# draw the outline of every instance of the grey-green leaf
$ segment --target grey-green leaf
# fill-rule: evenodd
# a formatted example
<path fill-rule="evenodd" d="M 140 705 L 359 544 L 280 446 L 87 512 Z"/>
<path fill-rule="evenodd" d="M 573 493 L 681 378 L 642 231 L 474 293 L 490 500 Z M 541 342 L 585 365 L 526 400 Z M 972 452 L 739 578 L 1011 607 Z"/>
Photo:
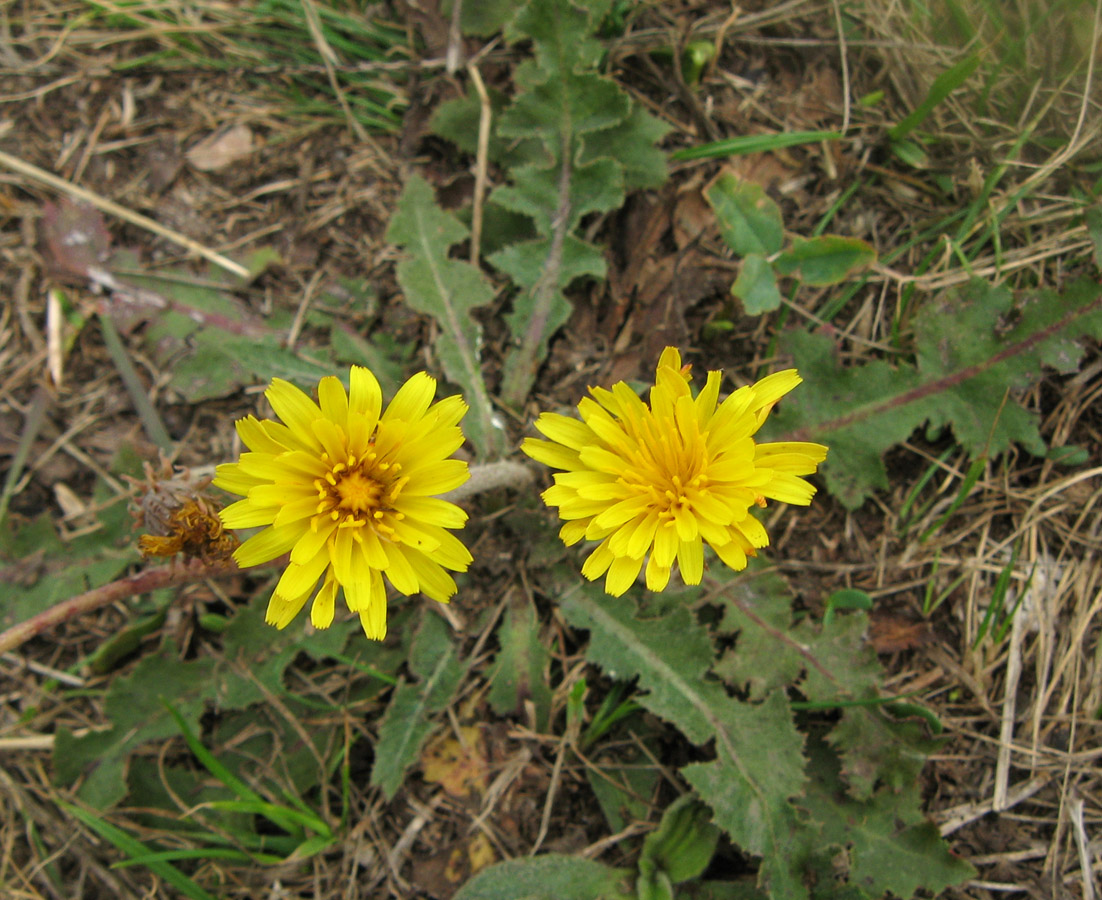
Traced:
<path fill-rule="evenodd" d="M 739 179 L 730 173 L 724 173 L 707 189 L 705 196 L 716 215 L 721 236 L 738 257 L 753 254 L 768 256 L 780 251 L 783 241 L 783 223 L 779 207 L 767 196 L 759 184 Z"/>
<path fill-rule="evenodd" d="M 497 422 L 481 370 L 482 329 L 472 310 L 491 302 L 494 290 L 476 266 L 448 257 L 450 248 L 467 237 L 468 231 L 458 219 L 437 207 L 431 186 L 421 176 L 413 175 L 407 183 L 387 231 L 387 240 L 403 248 L 409 254 L 397 267 L 397 277 L 410 307 L 437 320 L 441 330 L 433 347 L 447 377 L 463 389 L 471 410 L 465 421 L 466 433 L 483 458 L 504 453 L 504 431 Z"/>
<path fill-rule="evenodd" d="M 628 871 L 616 869 L 586 858 L 547 853 L 541 856 L 512 859 L 494 865 L 477 874 L 454 895 L 453 900 L 630 900 L 623 887 Z"/>
<path fill-rule="evenodd" d="M 731 288 L 731 293 L 742 301 L 745 312 L 749 315 L 757 315 L 776 310 L 781 304 L 781 295 L 777 286 L 776 276 L 772 266 L 759 253 L 751 253 L 744 257 L 738 276 Z"/>
<path fill-rule="evenodd" d="M 794 277 L 810 286 L 825 286 L 839 283 L 853 273 L 870 265 L 877 259 L 875 249 L 866 242 L 858 239 L 832 235 L 825 235 L 808 239 L 795 239 L 788 250 L 780 254 L 774 262 L 778 273 Z"/>

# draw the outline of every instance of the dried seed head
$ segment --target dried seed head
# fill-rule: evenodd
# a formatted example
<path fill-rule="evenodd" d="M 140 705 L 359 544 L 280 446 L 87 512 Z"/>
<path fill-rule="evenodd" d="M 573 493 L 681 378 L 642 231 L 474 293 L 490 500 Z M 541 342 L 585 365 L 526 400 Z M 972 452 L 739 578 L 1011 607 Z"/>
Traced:
<path fill-rule="evenodd" d="M 146 532 L 138 538 L 138 547 L 144 556 L 170 558 L 182 553 L 185 559 L 198 558 L 208 563 L 228 559 L 240 543 L 235 535 L 224 528 L 218 514 L 219 506 L 201 490 L 209 484 L 209 479 L 194 480 L 187 470 L 174 468 L 162 457 L 159 469 L 146 462 L 144 480 L 128 479 L 137 491 L 131 505 L 136 527 Z"/>

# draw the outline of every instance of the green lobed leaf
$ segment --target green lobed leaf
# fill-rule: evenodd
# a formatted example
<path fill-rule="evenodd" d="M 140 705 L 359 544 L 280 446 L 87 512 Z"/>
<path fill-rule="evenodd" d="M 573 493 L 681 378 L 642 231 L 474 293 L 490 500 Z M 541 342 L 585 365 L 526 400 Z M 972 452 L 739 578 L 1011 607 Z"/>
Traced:
<path fill-rule="evenodd" d="M 820 743 L 811 742 L 811 784 L 802 803 L 820 826 L 822 843 L 847 847 L 848 882 L 861 887 L 872 898 L 889 892 L 902 898 L 912 898 L 920 889 L 936 897 L 946 888 L 976 875 L 972 866 L 952 854 L 934 826 L 922 816 L 920 788 L 915 780 L 897 790 L 882 788 L 867 801 L 861 802 L 846 799 L 839 778 L 836 759 Z"/>
<path fill-rule="evenodd" d="M 763 258 L 777 252 L 782 248 L 784 233 L 780 209 L 757 183 L 740 179 L 729 173 L 724 173 L 704 193 L 715 214 L 721 235 L 736 255 L 744 257 L 754 253 Z"/>
<path fill-rule="evenodd" d="M 560 607 L 570 624 L 591 631 L 587 656 L 613 678 L 637 678 L 643 692 L 635 699 L 649 710 L 677 726 L 695 745 L 714 740 L 716 758 L 710 762 L 689 764 L 680 772 L 714 810 L 717 822 L 745 851 L 763 857 L 761 879 L 781 896 L 799 898 L 807 895 L 798 875 L 802 846 L 791 837 L 798 824 L 796 809 L 788 799 L 800 794 L 804 785 L 802 738 L 795 728 L 786 697 L 777 691 L 761 704 L 744 703 L 729 697 L 720 683 L 706 676 L 714 653 L 707 633 L 682 606 L 659 617 L 640 620 L 630 599 L 605 596 L 597 586 L 585 585 L 564 597 Z"/>
<path fill-rule="evenodd" d="M 459 660 L 454 640 L 442 618 L 427 608 L 411 648 L 409 666 L 412 673 L 421 679 L 416 683 L 402 683 L 396 689 L 379 727 L 379 734 L 370 781 L 371 785 L 380 788 L 387 800 L 392 799 L 401 785 L 406 770 L 417 761 L 421 748 L 434 726 L 430 717 L 447 707 L 465 672 L 465 665 Z"/>
<path fill-rule="evenodd" d="M 513 859 L 498 863 L 480 872 L 471 879 L 453 896 L 453 900 L 630 900 L 623 886 L 628 873 L 625 869 L 615 869 L 590 859 L 556 854 L 546 854 L 539 856 Z"/>
<path fill-rule="evenodd" d="M 795 645 L 785 643 L 781 638 L 792 626 L 792 594 L 784 580 L 775 571 L 759 573 L 763 577 L 741 579 L 718 596 L 725 609 L 720 627 L 723 632 L 736 634 L 736 643 L 724 651 L 713 667 L 714 673 L 735 689 L 745 693 L 750 700 L 758 701 L 797 682 L 805 667 L 806 659 Z M 751 615 L 744 611 L 743 606 L 750 610 Z"/>
<path fill-rule="evenodd" d="M 663 121 L 651 115 L 638 104 L 633 104 L 624 120 L 617 127 L 600 130 L 587 136 L 578 161 L 582 167 L 601 157 L 614 160 L 622 166 L 624 186 L 628 190 L 653 189 L 661 186 L 668 176 L 667 155 L 657 145 L 671 128 Z"/>
<path fill-rule="evenodd" d="M 729 699 L 716 714 L 716 760 L 704 763 L 693 763 L 682 768 L 681 775 L 713 809 L 716 823 L 745 851 L 762 857 L 758 882 L 776 897 L 799 898 L 808 895 L 799 872 L 805 849 L 798 814 L 790 799 L 801 795 L 805 786 L 803 736 L 796 730 L 786 696 L 778 691 L 757 706 Z"/>
<path fill-rule="evenodd" d="M 773 263 L 778 273 L 796 278 L 805 284 L 813 286 L 825 286 L 839 283 L 856 271 L 872 264 L 876 259 L 876 251 L 871 245 L 859 239 L 832 235 L 825 235 L 808 239 L 796 238 L 789 249 L 779 254 Z"/>
<path fill-rule="evenodd" d="M 738 276 L 731 288 L 731 293 L 742 301 L 744 310 L 749 315 L 758 315 L 775 310 L 780 306 L 782 300 L 773 268 L 761 254 L 751 253 L 743 257 Z"/>
<path fill-rule="evenodd" d="M 848 508 L 857 508 L 872 489 L 887 489 L 889 480 L 881 457 L 889 447 L 906 439 L 926 418 L 924 405 L 894 406 L 893 399 L 906 395 L 918 386 L 918 372 L 909 365 L 894 367 L 879 359 L 859 367 L 842 368 L 837 360 L 835 343 L 828 336 L 793 330 L 784 334 L 782 341 L 785 351 L 791 354 L 804 382 L 786 398 L 767 424 L 766 435 L 796 431 L 809 440 L 821 440 L 830 447 L 828 458 L 818 469 L 829 490 Z M 876 425 L 872 427 L 863 418 L 874 415 Z"/>
<path fill-rule="evenodd" d="M 481 369 L 482 328 L 471 311 L 493 300 L 493 289 L 478 268 L 467 262 L 449 258 L 449 248 L 467 237 L 468 231 L 457 218 L 437 207 L 431 186 L 415 173 L 407 182 L 387 230 L 387 240 L 405 250 L 408 255 L 397 267 L 397 277 L 409 306 L 416 311 L 434 317 L 442 329 L 433 347 L 448 378 L 463 389 L 472 409 L 465 422 L 466 433 L 482 457 L 501 455 L 504 447 L 504 432 L 496 421 Z"/>
<path fill-rule="evenodd" d="M 916 782 L 929 755 L 942 747 L 943 742 L 929 738 L 925 724 L 919 720 L 892 720 L 879 705 L 845 707 L 827 739 L 839 757 L 841 764 L 841 775 L 845 782 L 849 796 L 856 800 L 869 800 L 880 785 L 898 791 Z"/>
<path fill-rule="evenodd" d="M 718 595 L 725 608 L 720 630 L 735 634 L 736 643 L 717 661 L 712 670 L 735 688 L 755 700 L 796 686 L 810 705 L 841 709 L 840 719 L 828 740 L 840 756 L 851 795 L 861 800 L 868 797 L 877 783 L 898 787 L 916 780 L 928 754 L 939 746 L 926 737 L 923 727 L 912 721 L 901 722 L 889 718 L 881 708 L 879 687 L 885 674 L 866 636 L 869 620 L 863 612 L 836 613 L 819 624 L 808 618 L 793 625 L 790 607 L 791 595 L 777 574 L 766 569 L 757 580 L 740 581 Z"/>
<path fill-rule="evenodd" d="M 562 0 L 529 0 L 508 23 L 504 33 L 508 43 L 532 42 L 534 56 L 515 68 L 515 100 L 496 118 L 494 155 L 509 171 L 511 183 L 496 189 L 489 203 L 530 218 L 539 237 L 491 253 L 489 261 L 510 276 L 520 289 L 507 322 L 519 345 L 509 350 L 504 364 L 502 394 L 507 405 L 520 406 L 526 397 L 553 333 L 565 323 L 571 309 L 563 292 L 577 276 L 604 276 L 605 266 L 600 253 L 574 233 L 585 215 L 618 208 L 628 187 L 655 186 L 665 178 L 664 158 L 653 146 L 666 129 L 651 116 L 633 104 L 629 96 L 598 70 L 605 48 L 593 36 L 609 6 L 608 0 L 590 0 L 586 4 Z M 456 120 L 450 113 L 438 121 L 445 128 Z"/>
<path fill-rule="evenodd" d="M 974 456 L 996 456 L 1016 442 L 1038 456 L 1047 453 L 1035 413 L 1020 406 L 1017 393 L 1041 379 L 1045 365 L 1065 374 L 1076 371 L 1083 352 L 1083 337 L 1102 338 L 1102 286 L 1086 279 L 1067 285 L 1062 292 L 1047 290 L 1020 294 L 977 280 L 919 311 L 915 329 L 917 363 L 892 366 L 881 360 L 853 368 L 840 368 L 829 337 L 791 331 L 784 336 L 784 347 L 793 357 L 806 382 L 785 401 L 772 423 L 771 433 L 786 432 L 789 438 L 820 440 L 832 449 L 821 470 L 829 488 L 848 507 L 857 508 L 873 489 L 888 487 L 881 454 L 927 422 L 934 426 L 951 426 L 958 441 Z"/>
<path fill-rule="evenodd" d="M 712 703 L 721 706 L 726 696 L 720 684 L 703 680 L 713 656 L 712 643 L 705 629 L 695 623 L 688 609 L 679 606 L 660 618 L 638 619 L 634 603 L 628 597 L 612 598 L 596 587 L 586 584 L 564 597 L 560 608 L 572 626 L 591 631 L 587 658 L 600 666 L 610 678 L 628 680 L 637 677 L 644 692 L 634 698 L 655 714 L 674 724 L 695 744 L 703 744 L 714 736 Z"/>
<path fill-rule="evenodd" d="M 550 654 L 540 641 L 540 630 L 536 610 L 528 600 L 522 599 L 520 603 L 509 607 L 496 633 L 500 648 L 488 675 L 489 686 L 488 699 L 491 706 L 499 716 L 518 714 L 525 700 L 532 700 L 536 710 L 537 728 L 545 729 L 550 711 L 551 695 L 547 672 Z"/>

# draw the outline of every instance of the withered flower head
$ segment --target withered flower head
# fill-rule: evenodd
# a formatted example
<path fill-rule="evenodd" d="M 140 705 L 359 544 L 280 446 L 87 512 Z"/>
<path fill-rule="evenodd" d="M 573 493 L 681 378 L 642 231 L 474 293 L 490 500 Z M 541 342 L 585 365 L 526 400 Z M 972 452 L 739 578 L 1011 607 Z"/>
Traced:
<path fill-rule="evenodd" d="M 144 557 L 170 558 L 182 553 L 185 559 L 197 558 L 207 563 L 227 560 L 240 543 L 235 535 L 225 529 L 219 517 L 219 506 L 202 491 L 210 482 L 210 478 L 194 480 L 187 469 L 175 469 L 162 456 L 159 469 L 148 463 L 144 464 L 145 480 L 128 479 L 138 492 L 130 505 L 136 527 L 146 532 L 139 537 L 138 546 Z"/>

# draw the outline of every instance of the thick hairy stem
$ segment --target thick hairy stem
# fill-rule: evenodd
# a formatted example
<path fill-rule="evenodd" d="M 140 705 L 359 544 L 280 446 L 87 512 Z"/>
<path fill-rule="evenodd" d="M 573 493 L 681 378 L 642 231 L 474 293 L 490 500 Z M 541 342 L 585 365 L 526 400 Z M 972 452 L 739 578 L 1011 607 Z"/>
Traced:
<path fill-rule="evenodd" d="M 470 478 L 466 483 L 444 495 L 443 499 L 456 503 L 462 502 L 468 498 L 484 492 L 501 488 L 509 488 L 521 490 L 531 488 L 534 478 L 532 471 L 525 464 L 509 461 L 499 461 L 490 463 L 475 465 L 470 468 Z"/>

